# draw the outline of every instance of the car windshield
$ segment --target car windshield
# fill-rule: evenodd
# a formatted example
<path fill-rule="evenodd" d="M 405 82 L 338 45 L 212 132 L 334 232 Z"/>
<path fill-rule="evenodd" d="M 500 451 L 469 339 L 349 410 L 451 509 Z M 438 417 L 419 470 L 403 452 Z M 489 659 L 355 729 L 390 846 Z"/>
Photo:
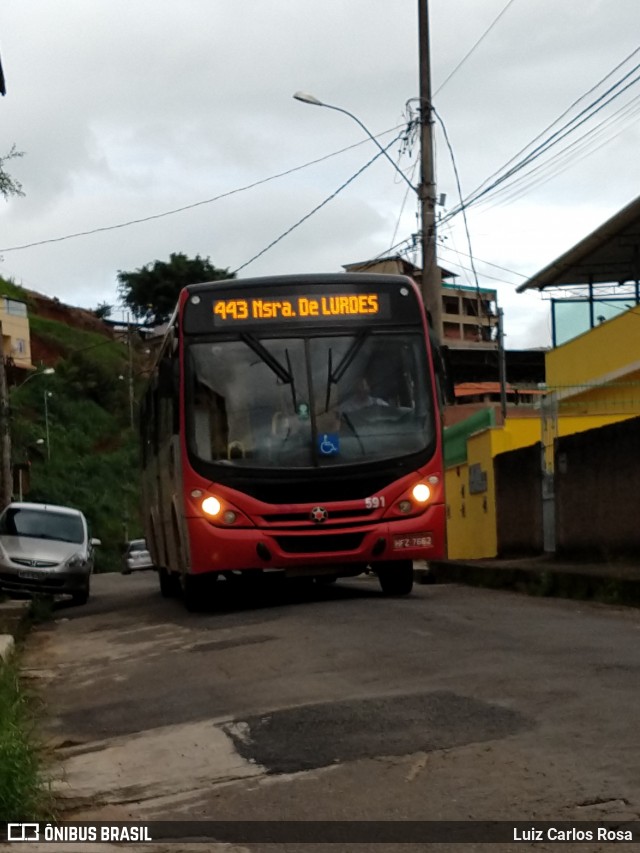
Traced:
<path fill-rule="evenodd" d="M 190 449 L 195 457 L 209 462 L 246 468 L 298 468 L 371 462 L 404 456 L 423 450 L 434 437 L 435 426 L 424 340 L 420 334 L 362 331 L 307 338 L 259 338 L 244 334 L 237 340 L 191 344 L 187 364 L 187 415 Z"/>
<path fill-rule="evenodd" d="M 47 510 L 9 507 L 0 519 L 0 535 L 26 537 L 60 541 L 80 544 L 84 543 L 84 527 L 80 516 Z"/>
<path fill-rule="evenodd" d="M 130 543 L 129 548 L 129 552 L 141 552 L 146 550 L 146 540 L 138 540 Z"/>

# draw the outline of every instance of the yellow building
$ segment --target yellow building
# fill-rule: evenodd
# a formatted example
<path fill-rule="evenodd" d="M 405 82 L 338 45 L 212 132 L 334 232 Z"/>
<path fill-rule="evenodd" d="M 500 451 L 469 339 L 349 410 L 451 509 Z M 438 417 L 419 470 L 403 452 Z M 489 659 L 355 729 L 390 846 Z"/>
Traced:
<path fill-rule="evenodd" d="M 552 300 L 554 347 L 546 355 L 546 392 L 540 403 L 538 418 L 509 418 L 509 410 L 503 427 L 496 427 L 491 414 L 477 415 L 445 430 L 448 555 L 450 559 L 492 558 L 498 554 L 494 460 L 499 453 L 540 444 L 541 474 L 546 491 L 553 498 L 554 462 L 554 441 L 564 436 L 608 425 L 640 414 L 640 198 L 520 287 L 519 290 L 571 286 L 571 298 Z M 575 287 L 583 288 L 576 296 Z"/>
<path fill-rule="evenodd" d="M 2 350 L 5 361 L 11 359 L 16 366 L 23 369 L 32 369 L 29 322 L 27 311 L 27 306 L 24 302 L 0 295 L 0 327 L 2 331 Z"/>

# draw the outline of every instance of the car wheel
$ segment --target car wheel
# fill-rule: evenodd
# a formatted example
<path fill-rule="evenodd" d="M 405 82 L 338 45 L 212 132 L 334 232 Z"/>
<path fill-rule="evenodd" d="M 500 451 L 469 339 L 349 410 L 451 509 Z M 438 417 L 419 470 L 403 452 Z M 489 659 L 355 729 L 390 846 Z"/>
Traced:
<path fill-rule="evenodd" d="M 90 595 L 90 588 L 88 583 L 86 588 L 80 591 L 72 593 L 71 597 L 73 605 L 77 606 L 86 605 L 89 599 Z"/>
<path fill-rule="evenodd" d="M 166 598 L 176 597 L 180 592 L 180 581 L 178 575 L 169 571 L 165 568 L 160 567 L 158 571 L 161 595 Z"/>
<path fill-rule="evenodd" d="M 409 560 L 391 562 L 374 564 L 381 588 L 384 594 L 390 596 L 401 596 L 410 594 L 413 587 L 413 562 Z"/>

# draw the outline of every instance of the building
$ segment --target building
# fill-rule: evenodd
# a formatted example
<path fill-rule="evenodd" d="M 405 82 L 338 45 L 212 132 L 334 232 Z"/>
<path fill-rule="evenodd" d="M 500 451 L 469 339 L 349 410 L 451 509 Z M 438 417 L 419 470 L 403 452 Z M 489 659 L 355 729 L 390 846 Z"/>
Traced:
<path fill-rule="evenodd" d="M 545 354 L 545 383 L 535 418 L 519 419 L 509 416 L 500 427 L 489 407 L 445 431 L 445 449 L 449 558 L 486 558 L 517 553 L 554 552 L 609 560 L 640 553 L 640 538 L 635 497 L 640 476 L 640 302 L 640 197 L 518 288 L 557 291 L 551 303 L 555 346 Z"/>
<path fill-rule="evenodd" d="M 497 294 L 495 290 L 462 286 L 448 280 L 455 278 L 455 274 L 441 267 L 442 287 L 442 305 L 443 343 L 450 347 L 469 349 L 496 349 L 498 316 L 497 309 Z M 390 275 L 405 275 L 420 283 L 422 270 L 400 256 L 391 256 L 373 260 L 344 265 L 343 269 L 350 273 L 365 272 Z"/>
<path fill-rule="evenodd" d="M 28 370 L 33 369 L 31 357 L 30 330 L 26 303 L 6 296 L 0 296 L 0 324 L 2 331 L 2 350 L 5 363 L 15 365 L 16 368 Z"/>
<path fill-rule="evenodd" d="M 498 423 L 502 421 L 500 391 L 495 395 L 495 388 L 500 379 L 497 291 L 491 288 L 462 286 L 453 281 L 455 274 L 441 267 L 442 287 L 442 302 L 443 344 L 448 373 L 455 392 L 445 413 L 445 424 L 450 425 L 478 410 L 478 401 L 458 388 L 464 383 L 486 383 L 484 388 L 477 388 L 477 396 L 491 397 Z M 545 381 L 544 350 L 539 350 L 505 351 L 504 357 L 507 406 L 517 407 L 517 414 L 522 416 L 531 397 L 529 391 Z M 390 256 L 344 265 L 344 270 L 351 273 L 364 272 L 383 274 L 405 275 L 420 283 L 421 269 L 400 256 Z"/>

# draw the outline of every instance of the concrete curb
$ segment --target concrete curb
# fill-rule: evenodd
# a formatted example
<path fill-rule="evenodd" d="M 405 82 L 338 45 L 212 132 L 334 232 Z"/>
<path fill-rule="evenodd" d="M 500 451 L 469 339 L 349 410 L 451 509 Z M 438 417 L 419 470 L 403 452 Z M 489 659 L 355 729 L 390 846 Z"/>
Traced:
<path fill-rule="evenodd" d="M 461 561 L 446 560 L 430 562 L 427 568 L 415 568 L 414 579 L 420 583 L 458 583 L 492 589 L 504 589 L 542 597 L 553 597 L 597 601 L 602 603 L 640 607 L 640 568 L 628 567 L 624 570 L 604 564 L 561 564 L 549 559 L 533 559 L 529 560 Z"/>
<path fill-rule="evenodd" d="M 22 627 L 28 615 L 30 605 L 30 601 L 14 600 L 11 600 L 0 603 L 0 662 L 6 662 L 11 656 L 15 648 L 15 639 L 21 635 Z"/>
<path fill-rule="evenodd" d="M 0 662 L 7 662 L 13 652 L 15 645 L 14 637 L 8 634 L 0 635 Z"/>

